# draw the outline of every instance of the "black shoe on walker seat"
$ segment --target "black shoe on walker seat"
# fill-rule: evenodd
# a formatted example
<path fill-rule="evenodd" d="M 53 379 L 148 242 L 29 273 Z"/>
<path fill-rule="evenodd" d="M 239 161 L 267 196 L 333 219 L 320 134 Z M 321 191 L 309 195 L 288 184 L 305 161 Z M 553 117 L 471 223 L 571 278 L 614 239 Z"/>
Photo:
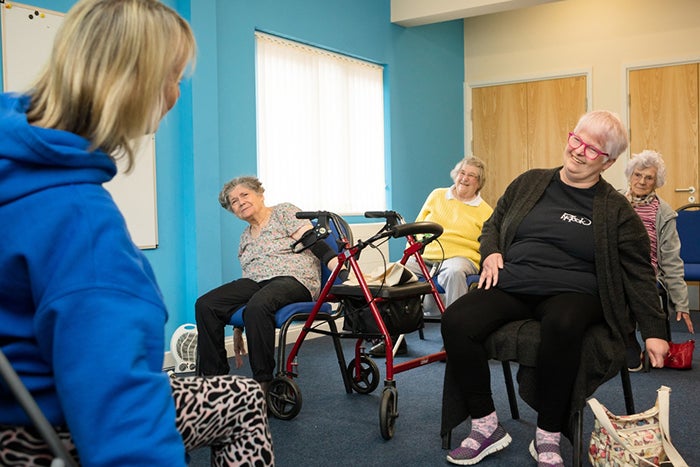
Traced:
<path fill-rule="evenodd" d="M 373 346 L 369 351 L 368 354 L 373 357 L 383 358 L 386 357 L 386 349 L 385 342 L 383 341 Z M 408 353 L 406 340 L 404 338 L 396 351 L 396 356 L 406 355 Z"/>

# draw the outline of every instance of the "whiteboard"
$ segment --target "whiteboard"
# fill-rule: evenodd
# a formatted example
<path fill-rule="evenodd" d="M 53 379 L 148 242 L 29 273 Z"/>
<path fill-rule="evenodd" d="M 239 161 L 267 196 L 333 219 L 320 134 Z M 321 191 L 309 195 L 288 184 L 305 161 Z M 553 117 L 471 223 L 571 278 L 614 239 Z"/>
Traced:
<path fill-rule="evenodd" d="M 0 10 L 2 18 L 2 55 L 3 85 L 4 91 L 26 91 L 31 85 L 50 56 L 51 48 L 55 34 L 63 18 L 61 13 L 18 3 L 0 1 Z M 143 249 L 158 247 L 157 228 L 155 158 L 155 136 L 148 135 L 139 147 L 134 168 L 129 174 L 124 174 L 122 164 L 115 178 L 104 185 L 111 194 L 125 218 L 130 233 L 137 246 Z"/>

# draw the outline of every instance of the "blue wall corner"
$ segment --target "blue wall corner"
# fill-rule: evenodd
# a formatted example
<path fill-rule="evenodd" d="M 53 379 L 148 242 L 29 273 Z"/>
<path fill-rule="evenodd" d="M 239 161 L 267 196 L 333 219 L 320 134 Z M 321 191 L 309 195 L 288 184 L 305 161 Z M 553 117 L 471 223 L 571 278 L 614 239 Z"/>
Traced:
<path fill-rule="evenodd" d="M 255 52 L 254 30 L 260 29 L 386 65 L 386 137 L 388 206 L 410 220 L 416 216 L 426 196 L 434 187 L 450 185 L 449 170 L 463 155 L 464 137 L 463 81 L 464 75 L 463 21 L 455 21 L 412 28 L 398 26 L 390 23 L 390 0 L 294 0 L 167 0 L 167 4 L 178 10 L 191 24 L 198 41 L 198 56 L 194 75 L 183 83 L 180 101 L 162 123 L 156 137 L 156 156 L 159 247 L 145 252 L 154 269 L 171 315 L 166 330 L 166 346 L 173 331 L 181 324 L 194 321 L 194 303 L 198 295 L 241 274 L 237 259 L 238 239 L 245 225 L 218 205 L 218 193 L 224 182 L 235 176 L 256 173 Z M 70 0 L 29 0 L 34 6 L 65 12 L 76 2 Z M 394 242 L 391 247 L 392 258 L 398 256 L 402 246 Z"/>

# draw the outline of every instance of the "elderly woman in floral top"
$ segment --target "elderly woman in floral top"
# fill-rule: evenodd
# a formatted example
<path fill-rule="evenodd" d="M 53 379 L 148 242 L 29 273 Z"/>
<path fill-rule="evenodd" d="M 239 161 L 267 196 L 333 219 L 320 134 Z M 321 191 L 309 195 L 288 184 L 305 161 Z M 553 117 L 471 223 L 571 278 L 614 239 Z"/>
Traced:
<path fill-rule="evenodd" d="M 333 268 L 337 256 L 326 243 L 321 241 L 297 254 L 291 246 L 313 228 L 309 220 L 295 218 L 300 209 L 288 202 L 269 207 L 265 205 L 262 184 L 256 177 L 243 176 L 225 183 L 218 200 L 222 206 L 250 225 L 241 234 L 238 255 L 242 271 L 242 277 L 212 290 L 198 298 L 195 307 L 198 336 L 199 363 L 198 372 L 202 375 L 228 374 L 229 369 L 224 342 L 224 328 L 234 313 L 245 304 L 244 320 L 249 350 L 249 357 L 254 379 L 267 389 L 272 378 L 275 365 L 274 356 L 275 313 L 284 306 L 295 302 L 310 301 L 318 295 L 320 288 L 320 273 L 319 260 Z M 242 328 L 235 328 L 234 333 L 234 347 L 237 369 L 242 365 L 241 355 L 245 352 L 242 339 Z"/>

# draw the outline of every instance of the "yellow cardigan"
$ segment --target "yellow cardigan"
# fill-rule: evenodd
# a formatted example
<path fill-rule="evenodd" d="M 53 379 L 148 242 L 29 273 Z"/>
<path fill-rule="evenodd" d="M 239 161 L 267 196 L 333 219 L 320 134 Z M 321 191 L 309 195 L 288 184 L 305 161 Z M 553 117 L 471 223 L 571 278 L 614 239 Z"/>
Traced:
<path fill-rule="evenodd" d="M 427 245 L 423 254 L 423 258 L 429 261 L 437 261 L 458 256 L 466 257 L 479 267 L 480 263 L 479 243 L 478 239 L 481 233 L 484 222 L 491 216 L 493 210 L 489 204 L 482 200 L 477 206 L 467 204 L 453 197 L 448 198 L 449 188 L 437 188 L 430 193 L 415 221 L 430 221 L 440 224 L 445 230 L 438 240 L 442 247 L 437 242 L 433 242 Z"/>

